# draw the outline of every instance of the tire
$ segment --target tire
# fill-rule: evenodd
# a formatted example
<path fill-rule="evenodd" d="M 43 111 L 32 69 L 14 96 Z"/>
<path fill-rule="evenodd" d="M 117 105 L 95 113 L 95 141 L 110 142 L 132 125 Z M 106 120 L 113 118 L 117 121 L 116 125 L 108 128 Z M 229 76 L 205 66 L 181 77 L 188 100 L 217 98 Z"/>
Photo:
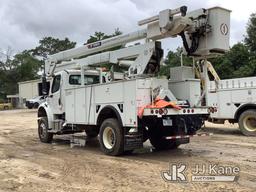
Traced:
<path fill-rule="evenodd" d="M 179 144 L 174 140 L 168 140 L 164 138 L 163 137 L 161 133 L 156 131 L 151 131 L 153 130 L 149 131 L 149 138 L 150 142 L 155 149 L 158 150 L 164 150 L 177 149 L 180 144 Z"/>
<path fill-rule="evenodd" d="M 239 120 L 239 127 L 242 133 L 247 136 L 256 136 L 256 110 L 247 110 L 245 111 L 240 115 Z"/>
<path fill-rule="evenodd" d="M 94 131 L 86 131 L 86 136 L 90 138 L 94 138 L 98 136 L 98 132 Z"/>
<path fill-rule="evenodd" d="M 32 109 L 34 107 L 32 105 L 28 105 L 27 107 L 28 109 Z"/>
<path fill-rule="evenodd" d="M 108 119 L 106 119 L 102 124 L 100 128 L 100 134 L 99 132 L 100 138 L 100 143 L 101 149 L 105 154 L 113 156 L 117 156 L 123 154 L 124 152 L 124 141 L 123 130 L 118 121 L 116 120 L 118 119 L 110 118 Z"/>
<path fill-rule="evenodd" d="M 48 122 L 47 117 L 42 117 L 38 122 L 38 133 L 40 141 L 44 143 L 51 143 L 53 138 L 53 133 L 49 133 L 48 130 Z"/>
<path fill-rule="evenodd" d="M 175 140 L 168 140 L 163 138 L 159 138 L 151 137 L 149 139 L 151 144 L 152 144 L 153 147 L 157 150 L 164 150 L 177 149 L 179 147 L 179 143 L 178 145 Z"/>
<path fill-rule="evenodd" d="M 4 110 L 8 110 L 10 108 L 8 106 L 4 106 Z"/>

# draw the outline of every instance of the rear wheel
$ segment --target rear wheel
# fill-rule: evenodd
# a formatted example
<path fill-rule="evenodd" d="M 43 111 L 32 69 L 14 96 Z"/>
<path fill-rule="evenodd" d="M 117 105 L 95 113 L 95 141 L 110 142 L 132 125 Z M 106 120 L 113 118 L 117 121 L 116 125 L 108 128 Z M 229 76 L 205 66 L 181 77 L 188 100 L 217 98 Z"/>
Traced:
<path fill-rule="evenodd" d="M 38 134 L 41 142 L 46 143 L 51 143 L 51 142 L 53 138 L 53 133 L 49 133 L 48 130 L 48 122 L 47 117 L 42 117 L 38 122 Z"/>
<path fill-rule="evenodd" d="M 160 131 L 153 128 L 152 127 L 149 131 L 149 138 L 150 142 L 155 149 L 158 150 L 162 150 L 175 149 L 179 147 L 177 146 L 181 145 L 175 140 L 171 140 L 165 139 L 163 135 Z"/>
<path fill-rule="evenodd" d="M 4 106 L 4 110 L 8 110 L 10 108 L 8 106 Z"/>
<path fill-rule="evenodd" d="M 106 119 L 102 124 L 100 128 L 100 143 L 101 149 L 104 153 L 108 155 L 115 156 L 123 154 L 124 150 L 124 139 L 123 132 L 122 128 L 117 120 L 113 118 L 108 118 L 110 119 Z"/>
<path fill-rule="evenodd" d="M 245 111 L 240 115 L 239 120 L 239 127 L 242 133 L 247 136 L 256 136 L 256 110 L 247 110 Z"/>
<path fill-rule="evenodd" d="M 155 136 L 149 138 L 150 142 L 155 149 L 158 150 L 163 150 L 174 149 L 178 148 L 180 144 L 177 144 L 175 140 L 168 140 L 164 138 L 154 137 Z"/>

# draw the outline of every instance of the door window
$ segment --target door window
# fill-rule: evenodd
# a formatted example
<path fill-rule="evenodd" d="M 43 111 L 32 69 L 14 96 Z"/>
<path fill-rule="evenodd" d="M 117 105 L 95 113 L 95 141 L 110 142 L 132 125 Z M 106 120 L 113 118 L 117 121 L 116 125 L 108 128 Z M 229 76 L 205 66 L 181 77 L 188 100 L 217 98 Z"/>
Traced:
<path fill-rule="evenodd" d="M 99 83 L 100 79 L 99 81 L 99 76 L 97 75 L 98 76 L 94 75 L 85 75 L 84 78 L 84 85 L 88 85 L 95 84 Z M 70 75 L 69 79 L 69 83 L 72 85 L 81 85 L 81 75 Z"/>
<path fill-rule="evenodd" d="M 52 93 L 55 93 L 56 92 L 60 89 L 61 75 L 56 75 L 54 78 L 52 86 Z"/>

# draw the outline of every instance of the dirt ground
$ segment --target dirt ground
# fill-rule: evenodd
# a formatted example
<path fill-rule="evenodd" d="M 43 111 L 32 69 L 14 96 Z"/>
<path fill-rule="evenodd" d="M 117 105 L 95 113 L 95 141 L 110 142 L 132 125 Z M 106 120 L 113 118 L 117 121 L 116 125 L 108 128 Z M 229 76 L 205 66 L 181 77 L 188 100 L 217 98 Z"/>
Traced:
<path fill-rule="evenodd" d="M 44 144 L 39 141 L 37 134 L 36 111 L 31 110 L 0 111 L 0 192 L 17 191 L 27 192 L 38 191 L 71 192 L 91 191 L 169 191 L 256 191 L 256 139 L 252 137 L 246 137 L 240 134 L 236 126 L 228 125 L 227 126 L 207 124 L 207 127 L 203 131 L 211 132 L 215 134 L 210 137 L 202 137 L 192 138 L 190 144 L 180 146 L 177 150 L 157 152 L 153 151 L 151 146 L 146 144 L 145 148 L 130 155 L 119 157 L 113 157 L 107 156 L 101 153 L 97 139 L 89 141 L 85 147 L 79 147 L 71 148 L 69 143 L 68 136 L 57 136 L 52 144 Z M 188 165 L 199 164 L 215 164 L 233 166 L 239 166 L 240 170 L 239 177 L 235 182 L 217 182 L 205 183 L 199 182 L 173 183 L 164 181 L 161 176 L 161 172 L 169 169 L 169 163 L 184 163 Z"/>

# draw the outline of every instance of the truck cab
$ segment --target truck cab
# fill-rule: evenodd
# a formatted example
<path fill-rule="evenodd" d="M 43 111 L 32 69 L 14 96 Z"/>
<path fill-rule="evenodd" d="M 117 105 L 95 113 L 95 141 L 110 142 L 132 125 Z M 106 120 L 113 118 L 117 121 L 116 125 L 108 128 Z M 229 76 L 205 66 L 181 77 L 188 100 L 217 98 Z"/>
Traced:
<path fill-rule="evenodd" d="M 51 85 L 50 88 L 49 95 L 47 98 L 47 103 L 52 106 L 52 113 L 62 115 L 65 111 L 65 90 L 67 89 L 80 87 L 82 85 L 82 81 L 81 74 L 80 70 L 67 70 L 56 73 L 52 79 Z M 86 71 L 84 75 L 84 85 L 90 85 L 100 83 L 100 81 L 99 72 L 95 71 Z"/>

